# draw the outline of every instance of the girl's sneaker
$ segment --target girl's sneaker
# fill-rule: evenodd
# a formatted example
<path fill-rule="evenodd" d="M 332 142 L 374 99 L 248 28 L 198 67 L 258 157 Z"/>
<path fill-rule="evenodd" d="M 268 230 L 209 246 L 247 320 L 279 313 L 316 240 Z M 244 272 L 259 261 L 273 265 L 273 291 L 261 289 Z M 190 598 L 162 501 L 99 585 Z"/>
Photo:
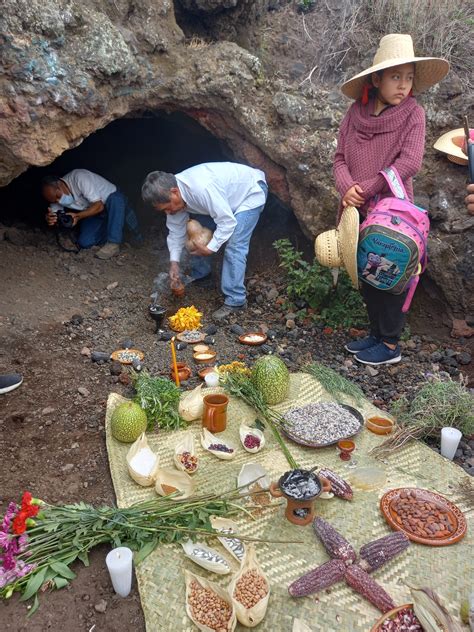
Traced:
<path fill-rule="evenodd" d="M 386 364 L 394 364 L 400 362 L 401 358 L 401 351 L 399 345 L 393 350 L 388 347 L 383 342 L 379 342 L 378 344 L 356 354 L 354 359 L 363 364 L 375 366 Z"/>
<path fill-rule="evenodd" d="M 349 343 L 345 345 L 345 349 L 350 353 L 355 354 L 368 349 L 378 344 L 379 344 L 380 340 L 374 336 L 370 335 L 366 337 Z"/>

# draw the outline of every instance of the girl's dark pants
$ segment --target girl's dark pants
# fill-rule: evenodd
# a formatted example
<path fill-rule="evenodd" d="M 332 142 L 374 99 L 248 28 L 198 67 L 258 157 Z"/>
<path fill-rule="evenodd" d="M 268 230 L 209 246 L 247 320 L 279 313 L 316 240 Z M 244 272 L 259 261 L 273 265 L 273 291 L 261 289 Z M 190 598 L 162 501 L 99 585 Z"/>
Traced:
<path fill-rule="evenodd" d="M 397 295 L 380 290 L 362 281 L 361 284 L 361 291 L 366 304 L 370 323 L 370 334 L 390 344 L 397 344 L 404 328 L 406 318 L 406 314 L 401 311 L 406 297 L 407 291 Z"/>

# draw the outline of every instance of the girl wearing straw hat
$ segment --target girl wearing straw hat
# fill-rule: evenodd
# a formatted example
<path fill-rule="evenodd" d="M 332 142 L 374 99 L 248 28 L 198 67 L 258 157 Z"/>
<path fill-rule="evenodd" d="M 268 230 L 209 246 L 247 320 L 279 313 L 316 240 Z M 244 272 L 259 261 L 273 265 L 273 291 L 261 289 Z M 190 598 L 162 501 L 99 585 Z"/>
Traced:
<path fill-rule="evenodd" d="M 342 93 L 355 100 L 341 123 L 333 170 L 337 189 L 341 197 L 339 219 L 351 207 L 357 207 L 361 216 L 365 216 L 379 199 L 392 195 L 380 170 L 395 166 L 413 203 L 412 178 L 421 168 L 425 141 L 425 117 L 423 108 L 417 103 L 414 95 L 422 92 L 440 81 L 448 73 L 449 65 L 445 59 L 415 56 L 411 35 L 390 33 L 382 38 L 371 66 L 342 85 Z M 406 320 L 402 308 L 407 294 L 388 294 L 362 281 L 361 286 L 370 321 L 370 336 L 346 345 L 346 350 L 355 355 L 356 360 L 364 364 L 377 365 L 398 363 L 402 357 L 398 343 Z"/>

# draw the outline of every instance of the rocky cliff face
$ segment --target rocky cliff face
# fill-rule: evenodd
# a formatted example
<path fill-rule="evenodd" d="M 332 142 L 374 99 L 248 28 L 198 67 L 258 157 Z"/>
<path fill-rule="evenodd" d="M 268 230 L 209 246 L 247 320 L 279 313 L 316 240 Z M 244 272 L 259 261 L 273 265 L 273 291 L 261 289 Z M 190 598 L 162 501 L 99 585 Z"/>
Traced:
<path fill-rule="evenodd" d="M 0 185 L 6 185 L 31 165 L 46 165 L 98 129 L 119 117 L 156 109 L 185 112 L 228 143 L 238 158 L 265 170 L 272 192 L 291 205 L 308 237 L 332 225 L 338 200 L 332 183 L 331 164 L 339 123 L 348 104 L 333 85 L 303 81 L 310 69 L 300 64 L 299 77 L 278 73 L 279 55 L 262 63 L 260 33 L 271 28 L 284 32 L 284 22 L 277 15 L 286 2 L 235 0 L 181 0 L 176 13 L 172 0 L 4 0 L 1 35 L 4 72 L 0 92 Z M 428 131 L 426 165 L 415 181 L 419 204 L 431 209 L 434 226 L 430 243 L 430 284 L 458 317 L 473 311 L 473 218 L 467 217 L 463 204 L 467 169 L 450 164 L 431 150 L 432 141 L 448 128 L 461 126 L 460 116 L 472 103 L 472 94 L 464 95 L 461 83 L 454 74 L 422 100 L 427 112 Z M 211 36 L 205 40 L 192 37 L 193 19 L 200 36 L 204 27 Z M 177 23 L 176 14 L 187 34 Z M 219 39 L 219 34 L 234 40 Z"/>

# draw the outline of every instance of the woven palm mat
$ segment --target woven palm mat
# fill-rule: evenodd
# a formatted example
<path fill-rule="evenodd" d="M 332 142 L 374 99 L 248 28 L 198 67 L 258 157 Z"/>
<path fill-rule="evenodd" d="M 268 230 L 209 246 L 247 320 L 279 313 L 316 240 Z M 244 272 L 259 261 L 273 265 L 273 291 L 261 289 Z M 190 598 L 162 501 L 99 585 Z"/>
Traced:
<path fill-rule="evenodd" d="M 303 573 L 328 560 L 328 556 L 310 528 L 292 525 L 284 518 L 282 501 L 275 501 L 276 508 L 264 512 L 253 521 L 245 516 L 237 520 L 242 535 L 270 540 L 300 540 L 302 544 L 257 544 L 258 558 L 271 584 L 271 597 L 266 617 L 255 630 L 270 632 L 291 632 L 295 618 L 302 620 L 315 632 L 350 631 L 368 631 L 381 614 L 343 582 L 312 597 L 297 599 L 289 597 L 286 586 Z M 379 500 L 385 491 L 400 486 L 416 486 L 440 492 L 454 502 L 464 511 L 468 509 L 457 491 L 459 482 L 466 477 L 462 470 L 418 441 L 399 451 L 383 465 L 388 479 L 383 488 L 375 491 L 354 491 L 354 500 L 349 502 L 336 498 L 316 501 L 316 512 L 332 524 L 358 549 L 365 543 L 392 532 L 379 511 Z M 457 614 L 460 600 L 472 589 L 472 525 L 463 541 L 448 547 L 428 547 L 413 543 L 406 552 L 373 574 L 399 605 L 409 601 L 408 583 L 412 585 L 430 585 L 437 591 L 452 614 Z M 220 576 L 208 572 L 185 558 L 180 545 L 161 545 L 135 569 L 148 632 L 193 632 L 196 628 L 186 616 L 183 569 L 188 569 L 224 586 L 230 582 L 230 575 Z M 200 468 L 195 476 L 199 492 L 221 492 L 233 488 L 242 465 L 247 462 L 259 462 L 274 480 L 290 468 L 269 431 L 265 432 L 267 444 L 261 452 L 252 455 L 240 448 L 232 461 L 219 460 L 203 450 L 199 441 L 200 423 L 190 425 L 196 439 Z M 109 432 L 109 420 L 114 407 L 124 399 L 112 393 L 107 404 L 106 432 L 109 460 L 118 506 L 127 506 L 154 496 L 154 489 L 139 487 L 128 475 L 125 459 L 129 447 L 114 440 Z M 307 374 L 292 374 L 289 399 L 277 407 L 281 411 L 308 403 L 331 399 L 317 381 Z M 322 449 L 303 448 L 289 441 L 287 445 L 300 466 L 306 468 L 319 464 L 331 468 L 344 477 L 350 473 L 338 457 L 334 446 Z M 240 423 L 252 423 L 257 415 L 240 400 L 230 398 L 227 430 L 221 435 L 239 445 L 238 430 Z M 159 454 L 162 467 L 173 467 L 173 450 L 182 432 L 158 432 L 149 435 L 149 445 Z M 357 437 L 354 455 L 360 465 L 378 464 L 366 453 L 383 439 L 364 429 Z M 360 409 L 366 416 L 377 411 L 368 402 Z M 233 558 L 216 541 L 211 544 L 232 562 Z M 206 392 L 219 392 L 215 387 Z M 246 629 L 238 624 L 237 631 Z"/>

